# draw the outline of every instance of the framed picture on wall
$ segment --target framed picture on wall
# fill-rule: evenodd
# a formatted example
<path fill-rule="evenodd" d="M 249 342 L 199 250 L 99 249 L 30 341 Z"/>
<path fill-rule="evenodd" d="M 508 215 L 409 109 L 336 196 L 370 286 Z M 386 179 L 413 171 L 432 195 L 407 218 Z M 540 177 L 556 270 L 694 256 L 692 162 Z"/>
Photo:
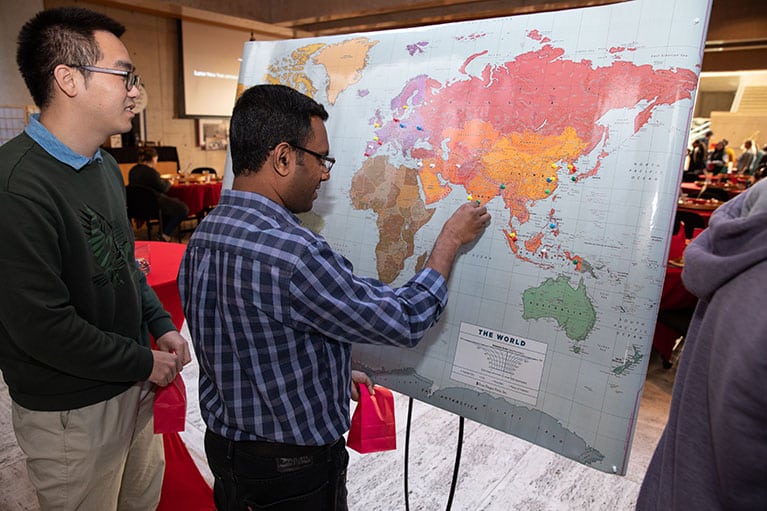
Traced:
<path fill-rule="evenodd" d="M 209 150 L 226 150 L 228 143 L 228 139 L 229 119 L 197 119 L 198 133 L 198 144 L 202 149 Z"/>

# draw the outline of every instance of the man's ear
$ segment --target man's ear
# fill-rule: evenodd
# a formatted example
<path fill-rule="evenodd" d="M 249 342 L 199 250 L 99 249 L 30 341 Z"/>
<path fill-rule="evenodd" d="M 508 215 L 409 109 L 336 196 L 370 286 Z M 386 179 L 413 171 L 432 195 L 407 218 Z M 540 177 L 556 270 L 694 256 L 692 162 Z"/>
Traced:
<path fill-rule="evenodd" d="M 283 177 L 288 175 L 291 171 L 294 165 L 295 157 L 295 153 L 287 143 L 283 142 L 276 146 L 272 153 L 272 165 L 276 172 Z"/>
<path fill-rule="evenodd" d="M 73 97 L 77 95 L 78 89 L 79 78 L 85 78 L 74 70 L 76 69 L 74 68 L 61 64 L 54 68 L 53 74 L 55 85 L 59 90 L 69 97 Z"/>

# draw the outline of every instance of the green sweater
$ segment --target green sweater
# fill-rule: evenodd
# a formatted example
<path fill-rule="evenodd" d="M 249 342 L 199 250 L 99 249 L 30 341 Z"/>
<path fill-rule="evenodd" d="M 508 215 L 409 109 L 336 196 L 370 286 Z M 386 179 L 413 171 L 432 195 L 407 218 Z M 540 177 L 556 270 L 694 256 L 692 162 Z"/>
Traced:
<path fill-rule="evenodd" d="M 174 329 L 171 320 L 135 263 L 133 233 L 126 213 L 124 185 L 118 166 L 110 155 L 103 154 L 104 162 L 93 161 L 78 171 L 55 159 L 24 132 L 0 148 L 0 301 L 0 366 L 13 400 L 25 408 L 44 411 L 57 411 L 79 408 L 112 398 L 137 382 L 147 380 L 153 367 L 153 358 L 149 346 L 149 332 L 156 337 Z"/>

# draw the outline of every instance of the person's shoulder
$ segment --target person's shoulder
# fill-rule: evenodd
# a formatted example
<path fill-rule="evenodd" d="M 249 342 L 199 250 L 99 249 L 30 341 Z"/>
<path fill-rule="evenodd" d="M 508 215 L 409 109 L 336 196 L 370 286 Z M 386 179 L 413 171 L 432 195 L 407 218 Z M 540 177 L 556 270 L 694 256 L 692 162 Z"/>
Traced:
<path fill-rule="evenodd" d="M 40 175 L 45 175 L 50 167 L 50 162 L 56 160 L 46 152 L 30 137 L 26 133 L 22 133 L 0 146 L 0 185 L 4 191 L 8 191 L 9 187 L 21 177 L 34 181 Z M 24 172 L 19 172 L 19 168 L 24 168 Z"/>

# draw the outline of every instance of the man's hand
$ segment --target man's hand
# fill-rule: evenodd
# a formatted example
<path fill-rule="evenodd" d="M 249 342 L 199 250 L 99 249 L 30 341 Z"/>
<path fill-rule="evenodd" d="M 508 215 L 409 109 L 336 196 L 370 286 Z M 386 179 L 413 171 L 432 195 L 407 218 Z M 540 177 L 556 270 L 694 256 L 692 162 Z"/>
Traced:
<path fill-rule="evenodd" d="M 178 356 L 174 353 L 168 353 L 164 351 L 152 350 L 152 354 L 154 358 L 153 368 L 149 378 L 149 381 L 161 387 L 165 387 L 171 383 L 178 373 Z"/>
<path fill-rule="evenodd" d="M 177 356 L 176 361 L 176 372 L 181 372 L 182 368 L 191 361 L 191 358 L 187 341 L 176 331 L 173 330 L 166 333 L 156 340 L 156 342 L 161 351 L 173 353 Z"/>
<path fill-rule="evenodd" d="M 480 206 L 476 203 L 465 203 L 458 208 L 445 223 L 435 242 L 434 246 L 425 266 L 436 270 L 447 280 L 450 275 L 457 253 L 462 246 L 475 240 L 486 228 L 490 224 L 491 217 L 485 206 Z"/>
<path fill-rule="evenodd" d="M 360 371 L 352 370 L 351 373 L 352 380 L 351 395 L 351 399 L 354 401 L 358 401 L 360 395 L 358 385 L 365 385 L 368 389 L 370 395 L 375 395 L 374 386 L 372 381 L 369 376 L 365 373 Z"/>

